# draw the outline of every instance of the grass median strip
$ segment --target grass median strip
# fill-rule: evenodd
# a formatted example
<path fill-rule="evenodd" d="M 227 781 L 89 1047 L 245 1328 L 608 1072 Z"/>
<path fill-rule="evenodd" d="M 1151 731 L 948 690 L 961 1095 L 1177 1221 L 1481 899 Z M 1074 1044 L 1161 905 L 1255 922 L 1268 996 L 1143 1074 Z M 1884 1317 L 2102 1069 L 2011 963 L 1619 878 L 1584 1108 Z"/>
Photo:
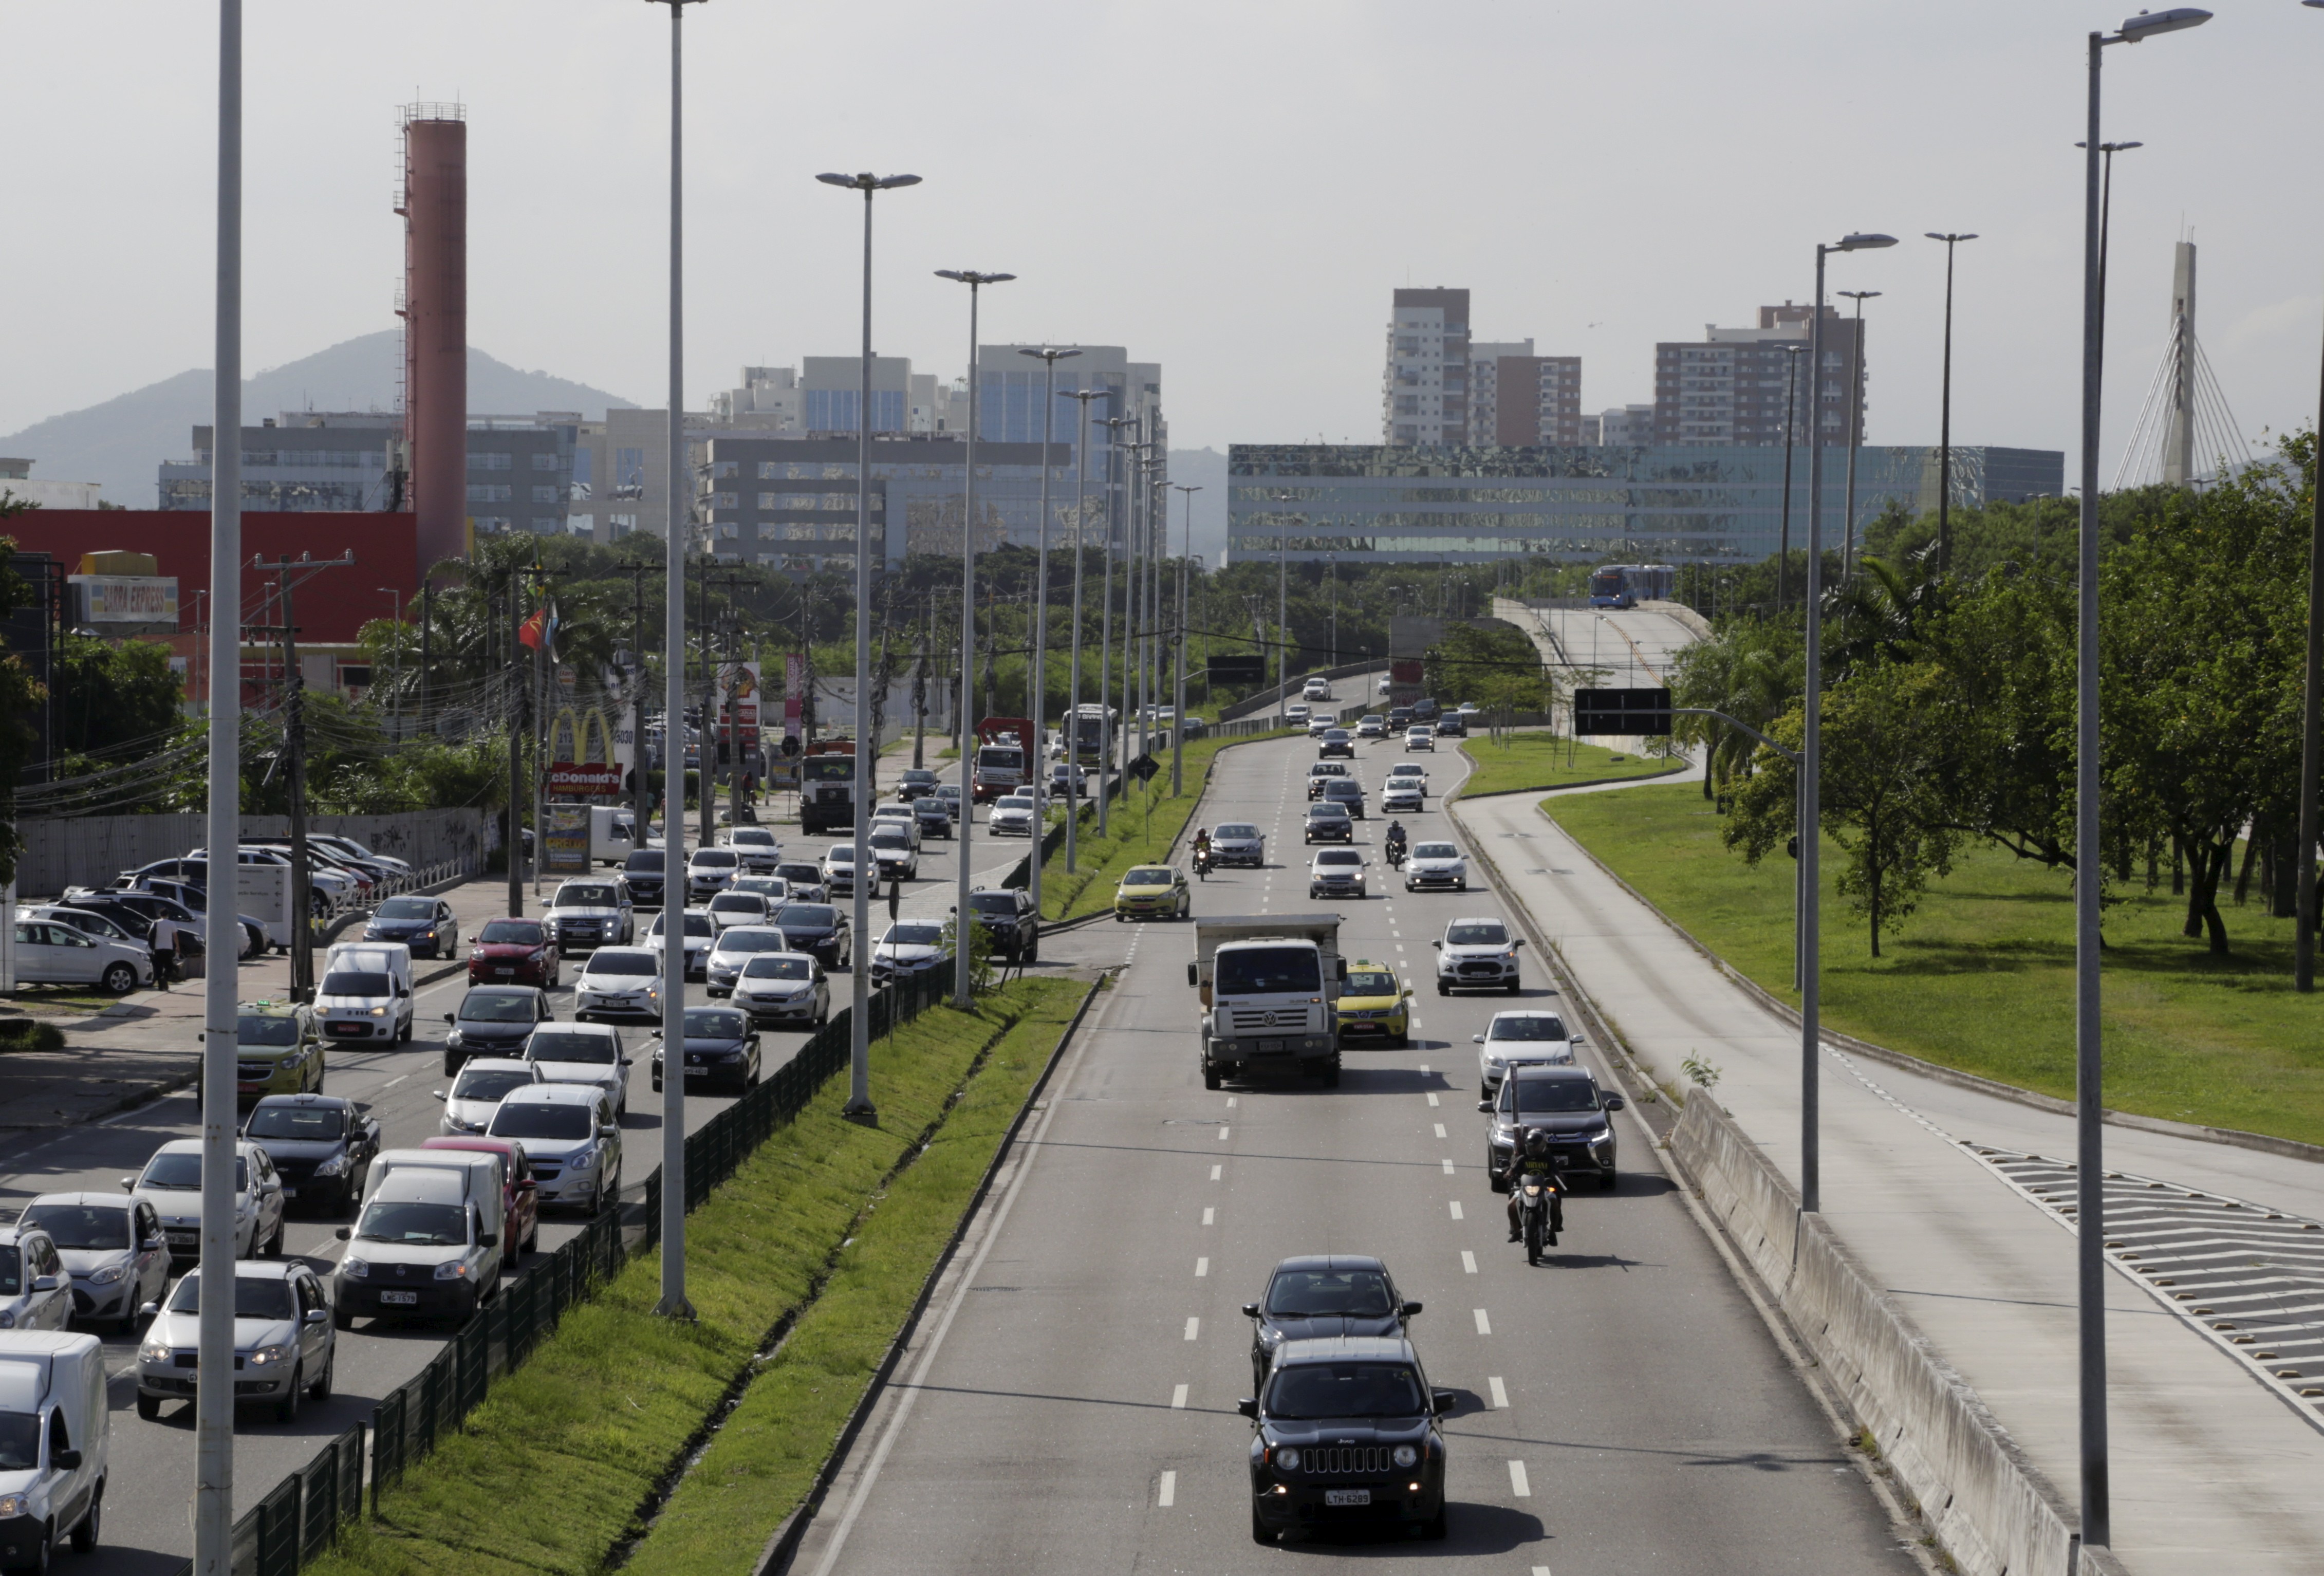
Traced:
<path fill-rule="evenodd" d="M 953 1123 L 998 1100 L 1013 1113 L 1082 992 L 1070 982 L 1027 981 L 980 1000 L 971 1015 L 936 1007 L 873 1046 L 872 1084 L 881 1126 L 868 1129 L 841 1118 L 848 1081 L 836 1076 L 793 1124 L 777 1132 L 688 1219 L 687 1291 L 699 1317 L 690 1325 L 656 1318 L 659 1255 L 642 1255 L 589 1302 L 573 1309 L 523 1368 L 500 1380 L 464 1425 L 383 1497 L 379 1518 L 360 1525 L 314 1567 L 330 1576 L 419 1576 L 438 1572 L 586 1572 L 598 1571 L 756 1353 L 770 1332 L 804 1313 L 810 1322 L 833 1291 L 909 1275 L 870 1254 L 867 1245 L 894 1210 L 895 1189 L 965 1142 Z M 932 1145 L 897 1174 L 884 1198 L 877 1191 L 933 1123 Z"/>
<path fill-rule="evenodd" d="M 1125 798 L 1111 807 L 1109 836 L 1098 837 L 1093 808 L 1088 813 L 1077 841 L 1076 871 L 1066 873 L 1062 843 L 1042 866 L 1043 919 L 1055 922 L 1110 909 L 1121 875 L 1133 866 L 1162 860 L 1194 813 L 1214 757 L 1221 749 L 1295 733 L 1299 730 L 1281 730 L 1233 740 L 1200 740 L 1186 744 L 1182 771 L 1186 791 L 1178 798 L 1169 797 L 1167 746 L 1155 753 L 1163 769 L 1146 789 L 1130 781 Z"/>
<path fill-rule="evenodd" d="M 1460 748 L 1475 768 L 1460 790 L 1462 797 L 1517 791 L 1542 790 L 1653 775 L 1684 768 L 1686 761 L 1613 750 L 1561 738 L 1545 732 L 1507 733 L 1497 742 L 1481 733 L 1465 740 Z"/>
<path fill-rule="evenodd" d="M 1899 933 L 1883 938 L 1884 957 L 1870 957 L 1865 926 L 1835 889 L 1845 856 L 1825 841 L 1821 996 L 1826 1025 L 1883 1046 L 2064 1099 L 2074 1095 L 2072 896 L 2070 877 L 1986 846 L 1965 847 L 1950 875 L 1932 882 Z M 2262 901 L 2230 910 L 2236 952 L 2223 960 L 2181 934 L 2185 900 L 2171 896 L 2167 869 L 2155 893 L 2138 879 L 2109 890 L 2105 923 L 2103 1037 L 2107 1105 L 2142 1114 L 2324 1143 L 2324 1045 L 2316 1035 L 2312 1006 L 2291 987 L 2292 920 L 2266 917 Z M 1791 1005 L 1794 862 L 1778 854 L 1752 868 L 1719 841 L 1722 822 L 1692 783 L 1547 798 L 1541 808 L 1710 952 Z"/>

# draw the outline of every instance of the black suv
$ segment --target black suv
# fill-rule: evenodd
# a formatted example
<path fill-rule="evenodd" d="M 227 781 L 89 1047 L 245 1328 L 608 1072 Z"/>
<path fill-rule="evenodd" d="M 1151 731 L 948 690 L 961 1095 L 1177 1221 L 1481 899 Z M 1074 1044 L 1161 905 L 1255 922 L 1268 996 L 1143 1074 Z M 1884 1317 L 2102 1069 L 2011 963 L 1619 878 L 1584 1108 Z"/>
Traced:
<path fill-rule="evenodd" d="M 1262 1301 L 1242 1304 L 1242 1313 L 1254 1321 L 1251 1362 L 1254 1391 L 1262 1388 L 1277 1351 L 1286 1342 L 1337 1336 L 1402 1337 L 1408 1335 L 1408 1320 L 1423 1312 L 1422 1303 L 1403 1301 L 1382 1261 L 1369 1256 L 1309 1255 L 1288 1258 L 1277 1264 Z"/>
<path fill-rule="evenodd" d="M 1260 1396 L 1240 1400 L 1238 1410 L 1255 1424 L 1249 1450 L 1252 1539 L 1271 1545 L 1283 1530 L 1370 1529 L 1442 1539 L 1446 1534 L 1445 1481 L 1446 1443 L 1435 1420 L 1456 1404 L 1454 1392 L 1431 1390 L 1411 1343 L 1401 1337 L 1338 1337 L 1283 1342 Z"/>
<path fill-rule="evenodd" d="M 1360 780 L 1351 777 L 1344 779 L 1326 779 L 1319 796 L 1323 802 L 1339 804 L 1345 807 L 1351 816 L 1356 819 L 1366 819 L 1364 789 Z"/>
<path fill-rule="evenodd" d="M 547 993 L 536 986 L 494 985 L 471 986 L 456 1013 L 446 1013 L 446 1021 L 453 1026 L 445 1044 L 443 1071 L 452 1076 L 469 1057 L 521 1057 L 526 1041 L 539 1024 L 554 1021 L 553 1009 Z"/>
<path fill-rule="evenodd" d="M 1538 1129 L 1548 1136 L 1553 1166 L 1569 1178 L 1595 1174 L 1603 1191 L 1617 1185 L 1617 1144 L 1610 1116 L 1626 1106 L 1622 1095 L 1600 1091 L 1589 1069 L 1572 1065 L 1512 1066 L 1502 1081 L 1497 1097 L 1479 1102 L 1478 1110 L 1492 1117 L 1486 1157 L 1494 1192 L 1507 1192 L 1503 1175 L 1523 1131 Z"/>
<path fill-rule="evenodd" d="M 1348 808 L 1339 802 L 1327 798 L 1309 806 L 1304 825 L 1304 842 L 1312 843 L 1319 840 L 1353 843 L 1354 827 Z"/>
<path fill-rule="evenodd" d="M 663 906 L 668 855 L 664 848 L 632 850 L 624 862 L 623 871 L 633 908 L 659 908 Z"/>
<path fill-rule="evenodd" d="M 970 906 L 975 923 L 990 933 L 995 950 L 1010 963 L 1019 964 L 1038 961 L 1038 922 L 1028 892 L 1013 889 L 988 889 L 971 892 Z"/>
<path fill-rule="evenodd" d="M 372 1161 L 382 1147 L 382 1124 L 349 1100 L 311 1092 L 266 1095 L 249 1111 L 241 1135 L 264 1150 L 280 1175 L 286 1198 L 326 1215 L 345 1210 L 361 1197 Z"/>
<path fill-rule="evenodd" d="M 853 927 L 844 909 L 831 903 L 807 903 L 791 901 L 778 911 L 771 923 L 782 931 L 788 950 L 815 957 L 828 972 L 845 972 L 853 968 Z"/>

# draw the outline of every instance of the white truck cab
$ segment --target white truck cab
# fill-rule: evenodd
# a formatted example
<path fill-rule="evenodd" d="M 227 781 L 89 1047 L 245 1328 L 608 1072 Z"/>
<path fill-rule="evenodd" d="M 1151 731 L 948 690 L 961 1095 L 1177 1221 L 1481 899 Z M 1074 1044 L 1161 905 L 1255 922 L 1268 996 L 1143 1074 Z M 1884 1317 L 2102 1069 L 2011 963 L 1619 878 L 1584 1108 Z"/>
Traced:
<path fill-rule="evenodd" d="M 1335 1009 L 1348 968 L 1337 947 L 1340 917 L 1334 913 L 1196 918 L 1196 960 L 1188 965 L 1188 983 L 1199 991 L 1203 1008 L 1200 1058 L 1206 1089 L 1217 1090 L 1226 1076 L 1250 1076 L 1275 1070 L 1317 1077 L 1328 1087 L 1337 1085 L 1340 1065 Z"/>
<path fill-rule="evenodd" d="M 109 1426 L 103 1345 L 95 1335 L 62 1332 L 15 1331 L 0 1332 L 0 1566 L 11 1570 L 47 1570 L 52 1554 L 68 1538 L 76 1553 L 96 1550 L 107 1476 Z"/>

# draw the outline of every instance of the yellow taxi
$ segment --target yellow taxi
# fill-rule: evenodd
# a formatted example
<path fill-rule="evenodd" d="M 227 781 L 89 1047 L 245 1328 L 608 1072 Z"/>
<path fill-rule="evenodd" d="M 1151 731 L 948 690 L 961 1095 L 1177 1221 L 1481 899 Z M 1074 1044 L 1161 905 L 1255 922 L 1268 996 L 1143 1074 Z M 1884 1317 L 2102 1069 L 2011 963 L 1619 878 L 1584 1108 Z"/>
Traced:
<path fill-rule="evenodd" d="M 237 1027 L 237 1093 L 240 1103 L 247 1107 L 266 1095 L 323 1092 L 326 1066 L 325 1046 L 316 1017 L 310 1007 L 289 1002 L 257 1000 L 240 1005 Z"/>
<path fill-rule="evenodd" d="M 1342 1046 L 1373 1041 L 1391 1048 L 1406 1048 L 1410 1046 L 1411 988 L 1401 984 L 1390 965 L 1366 960 L 1351 962 L 1337 1006 L 1339 1039 Z"/>
<path fill-rule="evenodd" d="M 1135 917 L 1185 918 L 1191 914 L 1191 890 L 1184 872 L 1167 865 L 1143 865 L 1128 870 L 1119 884 L 1113 906 L 1114 917 L 1118 922 Z"/>

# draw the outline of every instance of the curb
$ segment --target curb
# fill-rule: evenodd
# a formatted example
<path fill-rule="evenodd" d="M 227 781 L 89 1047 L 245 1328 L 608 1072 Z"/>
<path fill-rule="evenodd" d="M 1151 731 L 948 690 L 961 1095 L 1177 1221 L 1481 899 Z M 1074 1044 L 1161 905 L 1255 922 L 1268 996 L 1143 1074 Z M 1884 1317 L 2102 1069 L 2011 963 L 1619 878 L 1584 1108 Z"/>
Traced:
<path fill-rule="evenodd" d="M 996 1147 L 994 1155 L 867 1387 L 833 1444 L 806 1498 L 779 1524 L 752 1568 L 752 1576 L 783 1576 L 877 1403 L 883 1396 L 942 1279 L 989 1196 L 993 1183 L 1017 1143 L 1027 1120 L 1039 1106 L 1050 1081 L 1110 975 L 1102 972 L 1090 985 L 1075 1012 L 1063 1030 L 1047 1063 Z"/>
<path fill-rule="evenodd" d="M 1832 1047 L 1956 1087 L 1980 1092 L 2056 1115 L 2076 1116 L 2074 1102 L 1939 1064 L 1825 1028 L 1820 1037 Z M 2324 1165 L 2324 1146 L 2242 1130 L 2184 1123 L 2107 1108 L 2101 1112 L 2105 1124 L 2171 1137 L 2247 1149 Z M 1569 832 L 1565 836 L 1600 871 L 1763 1007 L 1793 1026 L 1802 1025 L 1801 1014 L 1712 952 L 1616 872 Z"/>
<path fill-rule="evenodd" d="M 1683 763 L 1655 772 L 1588 779 L 1549 786 L 1494 790 L 1472 794 L 1462 788 L 1455 790 L 1452 803 L 1472 797 L 1480 799 L 1512 797 L 1523 794 L 1552 794 L 1576 789 L 1618 784 L 1643 783 L 1683 774 L 1692 770 L 1692 762 Z M 1480 765 L 1471 757 L 1472 766 Z"/>

